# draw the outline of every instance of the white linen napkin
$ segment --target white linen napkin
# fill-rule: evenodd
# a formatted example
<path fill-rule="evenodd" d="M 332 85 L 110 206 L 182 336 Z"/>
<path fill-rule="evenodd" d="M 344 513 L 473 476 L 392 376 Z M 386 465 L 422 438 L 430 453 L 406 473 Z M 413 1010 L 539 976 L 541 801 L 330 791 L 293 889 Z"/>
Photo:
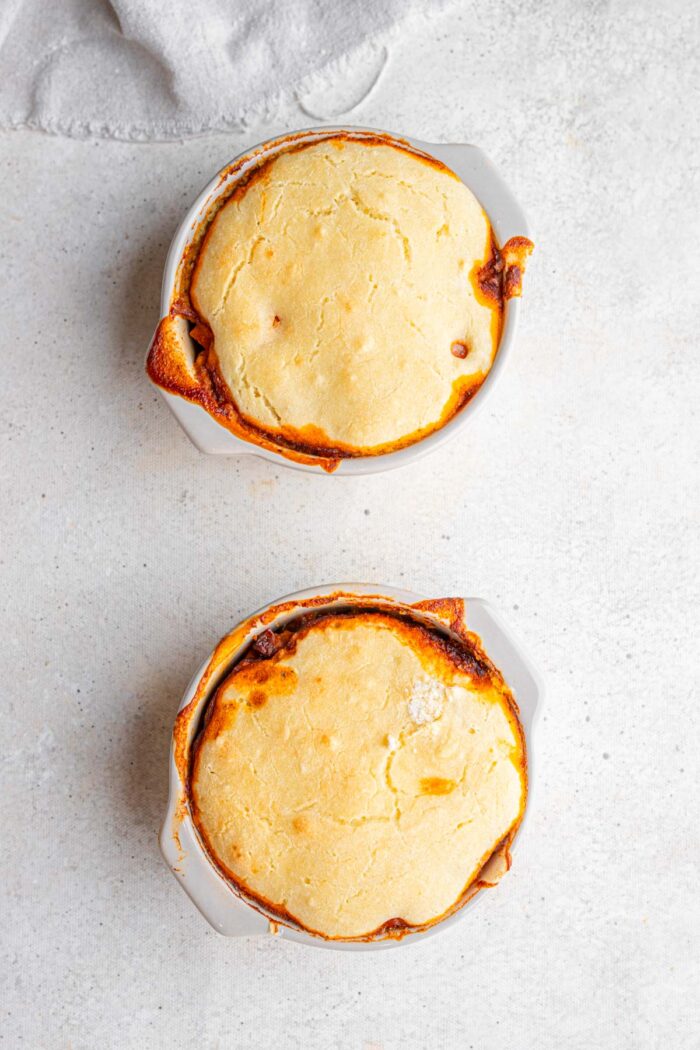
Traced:
<path fill-rule="evenodd" d="M 387 43 L 406 19 L 423 17 L 446 5 L 446 0 L 111 0 L 5 0 L 0 5 L 0 127 L 31 127 L 77 137 L 92 135 L 130 139 L 170 139 L 211 131 L 240 128 L 301 97 L 301 108 L 321 119 L 334 114 L 312 112 L 302 104 L 305 87 L 314 87 L 314 99 L 319 97 L 318 77 L 330 85 L 341 79 L 347 88 L 345 109 L 352 108 L 375 84 L 387 59 Z"/>

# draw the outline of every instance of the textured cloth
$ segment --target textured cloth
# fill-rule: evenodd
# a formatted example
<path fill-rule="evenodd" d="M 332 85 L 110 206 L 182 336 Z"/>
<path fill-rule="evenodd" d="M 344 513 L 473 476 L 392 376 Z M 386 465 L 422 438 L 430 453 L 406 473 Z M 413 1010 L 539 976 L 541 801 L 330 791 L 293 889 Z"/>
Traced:
<path fill-rule="evenodd" d="M 249 120 L 274 115 L 280 106 L 297 101 L 310 116 L 334 115 L 314 112 L 303 105 L 303 90 L 333 87 L 342 80 L 350 93 L 336 112 L 350 110 L 375 84 L 387 59 L 385 44 L 401 21 L 443 7 L 445 0 L 223 0 L 93 0 L 5 0 L 0 10 L 0 127 L 28 126 L 72 136 L 98 135 L 129 139 L 182 137 L 207 131 L 244 127 Z"/>

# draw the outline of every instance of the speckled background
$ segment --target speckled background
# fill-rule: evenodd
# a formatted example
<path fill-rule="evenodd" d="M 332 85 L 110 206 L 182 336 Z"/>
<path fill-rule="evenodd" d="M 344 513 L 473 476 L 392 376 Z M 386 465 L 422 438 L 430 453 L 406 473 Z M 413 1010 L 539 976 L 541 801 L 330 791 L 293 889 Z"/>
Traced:
<path fill-rule="evenodd" d="M 408 470 L 355 480 L 311 477 L 256 460 L 205 458 L 193 448 L 143 376 L 143 356 L 157 318 L 161 264 L 181 212 L 212 172 L 251 142 L 309 119 L 291 112 L 248 132 L 167 145 L 76 142 L 22 132 L 0 136 L 5 317 L 0 520 L 4 625 L 0 642 L 5 738 L 2 750 L 3 1046 L 87 1050 L 99 1047 L 300 1048 L 493 1050 L 688 1049 L 698 1046 L 698 710 L 696 690 L 697 507 L 692 488 L 697 447 L 699 272 L 700 25 L 693 4 L 567 3 L 470 3 L 394 46 L 381 84 L 351 120 L 431 139 L 476 141 L 501 166 L 530 216 L 538 245 L 528 277 L 521 335 L 511 365 L 489 405 L 453 443 Z M 207 927 L 159 859 L 156 835 L 165 804 L 169 730 L 181 693 L 211 644 L 242 614 L 294 588 L 341 579 L 388 582 L 427 594 L 480 594 L 506 612 L 547 678 L 548 699 L 539 739 L 539 803 L 508 878 L 460 923 L 437 938 L 387 953 L 337 953 L 305 949 L 274 939 L 224 940 Z"/>

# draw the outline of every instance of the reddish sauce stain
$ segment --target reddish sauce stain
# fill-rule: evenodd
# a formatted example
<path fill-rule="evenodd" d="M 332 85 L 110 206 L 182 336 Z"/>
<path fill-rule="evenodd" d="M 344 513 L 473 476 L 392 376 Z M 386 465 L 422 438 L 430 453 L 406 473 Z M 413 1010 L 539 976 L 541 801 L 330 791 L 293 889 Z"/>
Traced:
<path fill-rule="evenodd" d="M 210 350 L 213 344 L 213 334 L 209 326 L 198 322 L 190 331 L 191 338 L 201 345 L 206 351 Z"/>
<path fill-rule="evenodd" d="M 253 649 L 264 657 L 268 657 L 274 655 L 280 647 L 280 642 L 276 634 L 271 629 L 267 629 L 257 636 L 252 645 Z"/>
<path fill-rule="evenodd" d="M 520 296 L 522 291 L 522 278 L 528 258 L 535 246 L 529 239 L 522 237 L 513 237 L 508 240 L 500 250 L 493 246 L 492 257 L 478 270 L 478 280 L 482 293 L 487 297 L 498 302 Z"/>

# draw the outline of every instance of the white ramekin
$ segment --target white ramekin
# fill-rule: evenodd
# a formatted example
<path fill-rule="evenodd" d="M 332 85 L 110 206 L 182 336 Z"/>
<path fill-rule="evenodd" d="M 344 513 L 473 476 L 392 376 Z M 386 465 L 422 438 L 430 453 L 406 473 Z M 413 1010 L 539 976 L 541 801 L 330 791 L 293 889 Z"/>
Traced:
<path fill-rule="evenodd" d="M 169 314 L 183 255 L 214 201 L 223 194 L 252 167 L 285 147 L 291 138 L 300 142 L 343 132 L 387 136 L 408 144 L 444 163 L 470 188 L 486 212 L 500 244 L 515 236 L 530 236 L 525 215 L 496 168 L 479 148 L 466 144 L 435 144 L 372 129 L 349 126 L 324 126 L 289 133 L 251 147 L 224 167 L 201 192 L 184 217 L 172 241 L 165 264 L 161 297 L 161 320 Z M 473 398 L 442 428 L 413 445 L 401 450 L 376 456 L 343 459 L 333 474 L 352 475 L 375 473 L 406 465 L 440 446 L 457 432 L 484 403 L 503 371 L 514 342 L 520 306 L 520 298 L 512 298 L 505 303 L 501 338 L 494 362 L 485 380 Z M 157 387 L 180 424 L 197 448 L 204 453 L 219 455 L 254 455 L 291 468 L 322 474 L 320 466 L 295 462 L 277 453 L 241 439 L 217 422 L 204 408 L 177 395 Z M 195 350 L 190 336 L 183 332 L 185 350 L 194 361 Z"/>
<path fill-rule="evenodd" d="M 186 784 L 175 758 L 176 736 L 174 731 L 170 754 L 169 801 L 160 836 L 160 845 L 165 861 L 199 910 L 215 930 L 226 936 L 246 936 L 273 933 L 302 944 L 346 950 L 382 949 L 415 942 L 457 922 L 484 893 L 479 893 L 453 914 L 427 930 L 410 934 L 399 940 L 392 939 L 364 942 L 329 941 L 287 926 L 248 903 L 213 865 L 201 844 L 187 806 Z M 187 719 L 187 738 L 190 743 L 196 734 L 200 716 L 217 685 L 223 678 L 241 651 L 255 635 L 268 627 L 280 625 L 307 609 L 310 600 L 328 598 L 327 602 L 314 602 L 314 609 L 324 609 L 351 602 L 353 598 L 372 597 L 372 604 L 412 606 L 427 599 L 414 593 L 381 585 L 355 584 L 335 584 L 297 592 L 270 603 L 243 621 L 225 637 L 234 641 L 224 660 L 217 665 Z M 464 624 L 481 638 L 485 651 L 503 674 L 516 699 L 527 744 L 529 791 L 526 811 L 516 841 L 532 808 L 535 777 L 533 747 L 533 734 L 543 696 L 543 687 L 540 677 L 509 627 L 493 607 L 481 599 L 463 598 Z M 225 638 L 196 672 L 181 701 L 179 712 L 191 705 Z M 445 623 L 437 614 L 421 611 L 421 616 L 445 629 Z M 272 620 L 265 618 L 268 612 L 278 606 L 284 607 Z"/>

